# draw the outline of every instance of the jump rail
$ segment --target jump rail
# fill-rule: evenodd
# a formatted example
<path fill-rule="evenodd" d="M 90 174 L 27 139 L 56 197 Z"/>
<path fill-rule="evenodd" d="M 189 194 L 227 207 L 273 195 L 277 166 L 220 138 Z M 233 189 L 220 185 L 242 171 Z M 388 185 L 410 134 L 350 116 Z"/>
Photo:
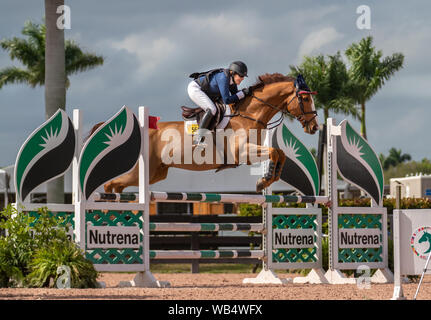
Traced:
<path fill-rule="evenodd" d="M 201 202 L 212 203 L 250 203 L 254 204 L 273 203 L 300 203 L 321 204 L 325 204 L 329 202 L 329 198 L 325 196 L 309 196 L 277 195 L 265 195 L 243 194 L 226 194 L 204 193 L 192 193 L 170 192 L 162 192 L 152 191 L 150 193 L 152 201 L 163 202 L 180 202 L 197 203 Z M 109 200 L 114 201 L 137 201 L 139 197 L 137 194 L 131 193 L 95 193 L 93 197 L 93 201 L 105 201 Z"/>
<path fill-rule="evenodd" d="M 179 231 L 190 232 L 213 231 L 239 231 L 262 232 L 264 229 L 264 225 L 261 223 L 252 224 L 248 223 L 150 223 L 150 231 L 160 231 L 172 232 Z"/>
<path fill-rule="evenodd" d="M 264 250 L 150 250 L 150 258 L 157 259 L 212 259 L 233 258 L 231 259 L 240 258 L 264 258 Z"/>

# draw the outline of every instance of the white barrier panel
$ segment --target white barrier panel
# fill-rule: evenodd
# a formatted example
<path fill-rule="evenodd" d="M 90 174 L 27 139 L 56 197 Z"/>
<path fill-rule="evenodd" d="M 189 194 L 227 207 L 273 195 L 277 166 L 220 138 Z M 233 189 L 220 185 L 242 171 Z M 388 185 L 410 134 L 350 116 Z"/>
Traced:
<path fill-rule="evenodd" d="M 402 287 L 403 277 L 409 275 L 419 275 L 423 273 L 430 274 L 431 270 L 425 270 L 427 261 L 431 251 L 431 209 L 403 209 L 403 210 L 393 210 L 394 242 L 394 290 L 392 300 L 401 300 L 405 299 Z M 423 277 L 423 275 L 417 289 L 414 299 L 416 299 Z"/>
<path fill-rule="evenodd" d="M 431 250 L 431 210 L 427 209 L 408 209 L 406 210 L 394 210 L 394 224 L 399 224 L 399 246 L 394 247 L 394 251 L 399 249 L 400 261 L 400 271 L 401 275 L 418 275 L 422 274 L 425 263 Z M 426 272 L 431 274 L 431 269 Z"/>

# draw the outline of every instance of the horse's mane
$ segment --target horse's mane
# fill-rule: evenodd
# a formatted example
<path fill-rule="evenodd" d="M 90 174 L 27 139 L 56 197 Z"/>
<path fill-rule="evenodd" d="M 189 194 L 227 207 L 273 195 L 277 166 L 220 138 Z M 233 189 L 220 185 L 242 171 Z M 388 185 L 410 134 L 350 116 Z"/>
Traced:
<path fill-rule="evenodd" d="M 272 73 L 274 74 L 265 73 L 265 74 L 258 76 L 258 78 L 256 82 L 253 86 L 259 84 L 264 84 L 264 85 L 273 83 L 284 82 L 294 82 L 295 78 L 290 76 L 284 75 L 280 73 Z"/>

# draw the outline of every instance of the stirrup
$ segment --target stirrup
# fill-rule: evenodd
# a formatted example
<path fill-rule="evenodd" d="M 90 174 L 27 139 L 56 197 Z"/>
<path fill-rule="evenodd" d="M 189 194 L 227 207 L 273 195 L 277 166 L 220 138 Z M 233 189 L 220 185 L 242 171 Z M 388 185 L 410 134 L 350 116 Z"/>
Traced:
<path fill-rule="evenodd" d="M 206 148 L 209 145 L 205 142 L 204 136 L 199 136 L 195 139 L 193 139 L 193 146 L 195 146 L 195 148 L 200 149 Z"/>
<path fill-rule="evenodd" d="M 206 143 L 202 142 L 199 143 L 194 145 L 195 146 L 195 150 L 198 149 L 196 150 L 201 150 L 205 149 L 208 145 Z"/>
<path fill-rule="evenodd" d="M 204 141 L 202 138 L 202 137 L 198 140 L 194 140 L 193 142 L 193 146 L 196 146 L 196 148 L 203 148 L 207 147 L 208 144 L 205 142 Z"/>

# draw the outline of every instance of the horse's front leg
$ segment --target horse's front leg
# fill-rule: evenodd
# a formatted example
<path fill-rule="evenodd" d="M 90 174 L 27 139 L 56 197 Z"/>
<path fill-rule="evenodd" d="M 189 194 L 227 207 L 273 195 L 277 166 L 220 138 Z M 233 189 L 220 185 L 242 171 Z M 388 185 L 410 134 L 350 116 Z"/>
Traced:
<path fill-rule="evenodd" d="M 269 147 L 248 143 L 247 144 L 247 148 L 244 148 L 244 151 L 247 151 L 247 164 L 251 165 L 251 164 L 268 160 L 268 166 L 267 170 L 262 177 L 259 178 L 256 184 L 256 192 L 260 192 L 264 189 L 270 185 L 275 181 L 278 180 L 281 174 L 281 169 L 285 162 L 286 158 L 284 154 L 281 150 L 275 148 Z"/>
<path fill-rule="evenodd" d="M 274 176 L 274 181 L 278 181 L 280 178 L 285 162 L 287 158 L 284 152 L 280 149 L 274 149 L 278 152 L 279 158 L 279 159 L 275 167 Z"/>

